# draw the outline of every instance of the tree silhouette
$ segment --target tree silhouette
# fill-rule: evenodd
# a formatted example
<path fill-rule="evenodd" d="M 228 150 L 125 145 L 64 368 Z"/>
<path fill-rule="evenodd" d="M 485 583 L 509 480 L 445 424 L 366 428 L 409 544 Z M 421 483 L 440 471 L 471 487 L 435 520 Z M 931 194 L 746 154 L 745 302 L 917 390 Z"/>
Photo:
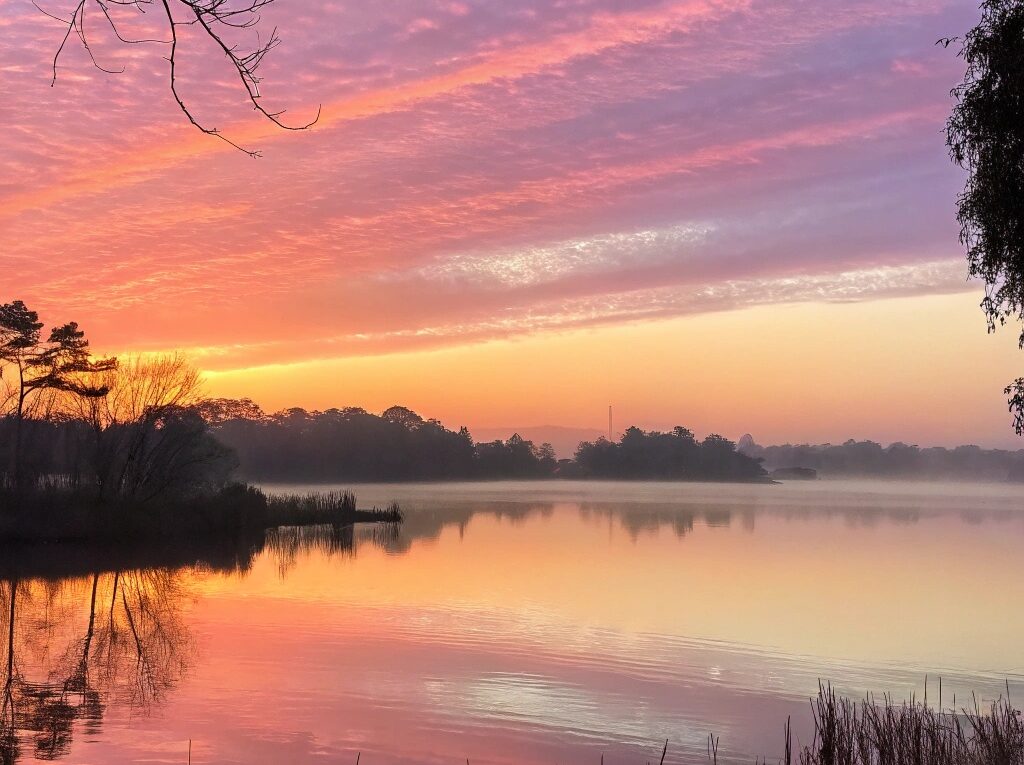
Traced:
<path fill-rule="evenodd" d="M 627 428 L 617 444 L 602 438 L 594 442 L 581 442 L 576 452 L 576 466 L 583 477 L 633 479 L 676 480 L 711 480 L 734 481 L 763 480 L 765 473 L 759 459 L 740 453 L 732 442 L 716 434 L 710 435 L 698 444 L 689 429 L 677 426 L 669 433 L 654 431 L 646 432 L 636 427 Z"/>
<path fill-rule="evenodd" d="M 178 493 L 201 486 L 220 485 L 234 465 L 232 456 L 209 436 L 208 427 L 199 412 L 203 402 L 199 372 L 180 354 L 152 358 L 130 357 L 105 375 L 105 393 L 85 415 L 90 418 L 94 436 L 93 467 L 100 497 L 120 496 L 148 501 L 166 494 Z"/>
<path fill-rule="evenodd" d="M 239 399 L 217 398 L 210 398 L 199 403 L 197 410 L 204 420 L 211 424 L 217 424 L 233 420 L 263 421 L 266 417 L 261 407 L 248 398 Z"/>
<path fill-rule="evenodd" d="M 242 477 L 268 480 L 326 481 L 347 480 L 437 480 L 479 478 L 548 477 L 556 467 L 553 449 L 514 436 L 507 441 L 475 444 L 468 429 L 450 430 L 437 420 L 425 418 L 404 406 L 392 406 L 378 416 L 358 407 L 309 412 L 295 407 L 269 416 L 250 402 L 219 400 L 199 410 L 211 425 L 215 437 L 238 454 Z"/>
<path fill-rule="evenodd" d="M 382 419 L 402 426 L 408 429 L 413 429 L 418 427 L 424 423 L 424 419 L 415 412 L 403 406 L 396 405 L 389 408 L 381 414 Z"/>
<path fill-rule="evenodd" d="M 275 0 L 244 0 L 240 2 L 225 0 L 76 0 L 69 17 L 64 17 L 43 9 L 33 0 L 39 10 L 64 25 L 66 31 L 54 55 L 52 85 L 56 83 L 58 62 L 72 36 L 77 37 L 94 65 L 102 71 L 113 74 L 125 71 L 103 67 L 96 58 L 85 23 L 89 9 L 103 21 L 114 39 L 126 45 L 164 45 L 167 50 L 169 85 L 173 98 L 190 123 L 205 134 L 216 137 L 251 156 L 258 157 L 261 152 L 246 149 L 225 136 L 217 129 L 198 119 L 180 91 L 178 65 L 180 48 L 185 44 L 181 31 L 194 30 L 225 57 L 252 108 L 268 121 L 285 130 L 306 130 L 318 121 L 320 109 L 311 121 L 294 125 L 285 124 L 280 118 L 284 111 L 271 111 L 262 106 L 258 70 L 266 55 L 281 42 L 276 28 L 262 38 L 257 34 L 255 44 L 248 47 L 235 40 L 242 31 L 258 28 L 262 12 Z M 132 11 L 142 14 L 155 10 L 153 15 L 140 18 L 157 18 L 165 37 L 140 37 L 124 31 L 131 25 L 125 16 Z"/>
<path fill-rule="evenodd" d="M 37 313 L 18 300 L 0 305 L 0 497 L 12 496 L 8 507 L 15 515 L 52 488 L 69 489 L 95 500 L 128 498 L 141 502 L 220 489 L 236 464 L 230 450 L 212 438 L 205 415 L 220 419 L 263 414 L 253 402 L 206 402 L 202 395 L 199 372 L 181 356 L 129 357 L 120 363 L 114 358 L 93 359 L 84 333 L 74 321 L 54 328 L 45 336 Z"/>
<path fill-rule="evenodd" d="M 12 476 L 16 488 L 22 485 L 24 419 L 34 398 L 47 391 L 67 393 L 84 398 L 104 397 L 108 389 L 94 379 L 96 375 L 116 368 L 116 361 L 112 359 L 93 360 L 84 334 L 75 322 L 53 328 L 44 343 L 41 338 L 42 325 L 36 312 L 28 309 L 24 302 L 17 300 L 7 304 L 0 304 L 0 378 L 4 378 L 7 394 L 3 397 L 16 421 L 12 457 Z"/>
<path fill-rule="evenodd" d="M 981 21 L 962 39 L 959 54 L 967 65 L 964 81 L 951 92 L 957 102 L 947 123 L 947 142 L 952 160 L 969 172 L 965 186 L 957 201 L 961 243 L 966 247 L 970 275 L 985 280 L 985 296 L 981 303 L 991 331 L 1011 319 L 1024 320 L 1024 131 L 1024 0 L 984 0 L 981 4 Z M 1017 433 L 1024 434 L 1024 377 L 1005 388 Z M 955 40 L 946 38 L 938 42 L 946 47 Z M 1024 348 L 1024 330 L 1019 343 Z"/>
<path fill-rule="evenodd" d="M 922 447 L 898 442 L 885 446 L 876 442 L 848 440 L 841 444 L 791 444 L 760 446 L 748 435 L 739 450 L 749 456 L 762 459 L 768 469 L 810 468 L 826 476 L 946 479 L 998 481 L 1024 481 L 1024 449 L 1015 451 L 982 449 L 974 445 L 964 445 L 949 449 L 942 447 Z"/>

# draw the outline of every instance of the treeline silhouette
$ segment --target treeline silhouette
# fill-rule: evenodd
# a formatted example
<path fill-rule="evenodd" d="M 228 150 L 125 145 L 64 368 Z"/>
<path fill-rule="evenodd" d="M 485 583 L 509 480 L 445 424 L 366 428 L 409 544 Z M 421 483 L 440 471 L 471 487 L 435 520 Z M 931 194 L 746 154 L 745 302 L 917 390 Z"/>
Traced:
<path fill-rule="evenodd" d="M 617 444 L 602 438 L 595 442 L 584 442 L 579 445 L 570 472 L 586 477 L 631 479 L 745 481 L 762 479 L 766 474 L 758 459 L 740 453 L 733 442 L 717 434 L 711 434 L 698 442 L 690 430 L 678 426 L 670 432 L 644 431 L 635 427 L 628 427 Z"/>
<path fill-rule="evenodd" d="M 18 300 L 0 305 L 0 503 L 22 506 L 43 489 L 58 488 L 103 502 L 127 500 L 144 504 L 160 497 L 208 492 L 223 484 L 235 464 L 229 452 L 209 435 L 209 428 L 195 406 L 202 400 L 199 372 L 180 356 L 117 359 L 93 357 L 86 335 L 74 321 L 54 327 L 46 334 L 37 313 Z"/>
<path fill-rule="evenodd" d="M 744 454 L 761 460 L 769 470 L 799 467 L 814 469 L 823 477 L 857 477 L 983 480 L 1004 481 L 1024 481 L 1024 450 L 983 449 L 974 445 L 963 445 L 950 449 L 942 447 L 920 447 L 899 442 L 884 446 L 876 442 L 849 440 L 841 444 L 760 446 L 748 434 L 740 439 L 738 449 Z"/>
<path fill-rule="evenodd" d="M 475 442 L 467 428 L 452 431 L 436 420 L 426 419 L 406 407 L 394 406 L 377 415 L 355 407 L 312 412 L 295 408 L 268 415 L 250 400 L 212 399 L 199 408 L 217 439 L 237 455 L 240 475 L 249 480 L 329 482 L 342 481 L 449 480 L 543 478 L 547 477 L 685 480 L 757 480 L 765 475 L 757 460 L 739 453 L 732 442 L 714 434 L 698 442 L 690 431 L 679 426 L 670 433 L 648 432 L 630 427 L 616 444 L 605 439 L 580 444 L 574 460 L 558 460 L 550 443 L 538 445 L 515 434 L 505 441 Z"/>
<path fill-rule="evenodd" d="M 340 481 L 435 480 L 511 478 L 539 478 L 553 475 L 558 464 L 551 444 L 537 445 L 514 434 L 506 441 L 475 443 L 466 427 L 454 432 L 435 420 L 427 420 L 405 407 L 393 406 L 378 416 L 356 407 L 310 412 L 295 407 L 269 416 L 250 400 L 210 399 L 200 407 L 201 415 L 210 423 L 216 438 L 237 455 L 240 476 L 250 480 L 327 482 Z"/>
<path fill-rule="evenodd" d="M 21 301 L 0 304 L 0 541 L 129 541 L 259 534 L 266 529 L 284 525 L 330 524 L 340 526 L 362 521 L 401 522 L 400 511 L 358 511 L 352 494 L 279 497 L 234 482 L 237 460 L 231 449 L 213 436 L 198 371 L 180 355 L 94 359 L 84 332 L 72 321 L 43 333 L 43 321 Z"/>

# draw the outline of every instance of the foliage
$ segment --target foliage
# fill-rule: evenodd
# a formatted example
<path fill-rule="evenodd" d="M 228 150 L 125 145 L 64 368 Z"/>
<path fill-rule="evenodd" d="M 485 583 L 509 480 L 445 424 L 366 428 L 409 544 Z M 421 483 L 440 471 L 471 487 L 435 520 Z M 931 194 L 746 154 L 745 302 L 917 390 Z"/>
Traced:
<path fill-rule="evenodd" d="M 1024 131 L 1024 0 L 983 0 L 981 21 L 964 37 L 959 54 L 967 65 L 964 81 L 951 92 L 957 102 L 947 124 L 947 142 L 952 160 L 969 172 L 964 189 L 958 200 L 958 218 L 971 276 L 983 279 L 986 293 L 981 304 L 991 330 L 1011 319 L 1024 320 Z M 1019 394 L 1024 384 L 1023 379 L 1006 388 L 1018 435 L 1024 432 L 1024 399 Z M 1024 330 L 1019 339 L 1024 348 Z"/>
<path fill-rule="evenodd" d="M 88 397 L 98 397 L 107 393 L 104 387 L 91 381 L 90 376 L 113 369 L 117 363 L 112 359 L 93 361 L 89 349 L 89 343 L 77 323 L 72 322 L 53 328 L 46 340 L 42 340 L 42 322 L 38 322 L 38 314 L 28 309 L 21 300 L 6 304 L 0 304 L 0 377 L 5 379 L 8 392 L 0 400 L 19 417 L 24 416 L 33 398 L 46 391 L 58 391 Z"/>
<path fill-rule="evenodd" d="M 124 496 L 145 500 L 167 493 L 189 493 L 223 486 L 235 465 L 233 455 L 210 436 L 209 427 L 199 411 L 203 402 L 198 371 L 178 354 L 152 358 L 130 358 L 109 374 L 106 383 L 108 395 L 88 403 L 88 408 L 77 415 L 89 424 L 91 460 L 100 496 Z"/>
<path fill-rule="evenodd" d="M 99 397 L 65 399 L 43 416 L 35 416 L 22 421 L 12 417 L 0 418 L 0 443 L 12 445 L 20 441 L 19 450 L 23 490 L 40 491 L 47 484 L 102 500 L 129 499 L 142 503 L 168 495 L 183 496 L 215 490 L 226 483 L 237 462 L 229 449 L 213 438 L 209 426 L 196 409 L 197 389 L 192 387 L 195 371 L 180 359 L 130 360 L 103 375 L 106 393 Z"/>
<path fill-rule="evenodd" d="M 671 433 L 644 432 L 630 427 L 617 445 L 604 440 L 581 444 L 574 463 L 558 460 L 550 444 L 537 445 L 514 434 L 508 440 L 476 443 L 467 428 L 451 431 L 435 420 L 427 420 L 406 407 L 393 406 L 378 416 L 359 408 L 333 409 L 318 413 L 295 408 L 267 416 L 249 401 L 218 401 L 210 406 L 209 415 L 215 436 L 238 454 L 241 474 L 251 479 L 286 481 L 381 481 L 404 480 L 505 479 L 558 477 L 682 480 L 757 480 L 765 475 L 758 462 L 737 452 L 733 443 L 713 433 L 698 444 L 689 430 L 677 426 Z"/>

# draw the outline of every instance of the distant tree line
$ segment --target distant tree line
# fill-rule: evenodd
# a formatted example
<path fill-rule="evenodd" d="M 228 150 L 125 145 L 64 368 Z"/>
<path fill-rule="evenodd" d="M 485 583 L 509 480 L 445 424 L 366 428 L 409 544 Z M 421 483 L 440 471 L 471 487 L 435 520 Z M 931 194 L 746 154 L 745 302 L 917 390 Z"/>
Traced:
<path fill-rule="evenodd" d="M 583 477 L 629 479 L 676 480 L 749 481 L 763 478 L 765 474 L 759 459 L 738 452 L 734 443 L 717 434 L 711 434 L 698 442 L 690 430 L 677 425 L 671 432 L 645 431 L 635 427 L 628 428 L 617 443 L 602 438 L 595 442 L 580 443 L 575 455 L 575 463 L 567 466 L 567 472 Z"/>
<path fill-rule="evenodd" d="M 303 409 L 290 409 L 268 415 L 250 400 L 211 399 L 199 409 L 218 439 L 238 456 L 241 475 L 247 479 L 267 481 L 360 481 L 505 479 L 558 477 L 683 480 L 751 480 L 765 475 L 757 460 L 738 453 L 733 443 L 715 434 L 698 442 L 689 430 L 679 427 L 670 433 L 646 432 L 631 427 L 616 444 L 605 440 L 581 443 L 574 460 L 557 460 L 551 444 L 537 445 L 514 434 L 507 441 L 475 442 L 468 429 L 450 430 L 436 420 L 425 419 L 406 407 L 394 406 L 377 415 L 357 407 L 310 412 Z"/>
<path fill-rule="evenodd" d="M 749 436 L 744 436 L 739 443 L 740 452 L 762 460 L 766 467 L 773 470 L 798 467 L 816 469 L 823 477 L 936 478 L 1003 481 L 1008 480 L 1024 481 L 1024 450 L 983 449 L 974 445 L 964 445 L 949 449 L 941 447 L 924 448 L 899 442 L 884 446 L 876 442 L 848 440 L 842 444 L 760 446 Z"/>
<path fill-rule="evenodd" d="M 756 459 L 739 454 L 732 443 L 714 434 L 699 442 L 683 427 L 664 434 L 629 428 L 617 444 L 603 440 L 580 444 L 575 460 L 558 460 L 550 443 L 538 445 L 513 433 L 508 439 L 476 443 L 466 427 L 456 431 L 398 405 L 378 415 L 356 407 L 311 412 L 295 408 L 268 415 L 250 400 L 212 399 L 202 396 L 199 372 L 181 357 L 94 358 L 84 333 L 73 321 L 43 333 L 43 322 L 22 301 L 0 304 L 0 503 L 30 509 L 27 498 L 57 491 L 102 503 L 139 504 L 160 500 L 216 494 L 235 479 L 290 482 L 515 479 L 560 477 L 700 480 L 751 480 L 764 475 Z"/>
<path fill-rule="evenodd" d="M 297 407 L 268 415 L 250 400 L 211 399 L 199 408 L 218 440 L 237 455 L 241 477 L 254 480 L 327 482 L 338 481 L 444 480 L 507 478 L 539 478 L 553 475 L 558 464 L 551 444 L 537 445 L 514 434 L 506 441 L 475 443 L 466 427 L 453 432 L 436 420 L 427 420 L 406 407 L 394 406 L 377 415 L 356 407 L 310 412 Z"/>

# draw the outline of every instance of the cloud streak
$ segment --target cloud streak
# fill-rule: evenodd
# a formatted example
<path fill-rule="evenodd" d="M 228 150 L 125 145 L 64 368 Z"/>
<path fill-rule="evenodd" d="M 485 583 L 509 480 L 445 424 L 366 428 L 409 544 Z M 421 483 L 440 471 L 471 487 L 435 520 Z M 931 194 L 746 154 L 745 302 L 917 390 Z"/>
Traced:
<path fill-rule="evenodd" d="M 234 140 L 267 150 L 259 163 L 189 129 L 170 101 L 160 51 L 96 47 L 128 68 L 123 76 L 100 75 L 73 53 L 53 89 L 45 87 L 53 30 L 35 11 L 11 4 L 0 7 L 0 24 L 13 45 L 0 52 L 0 98 L 13 107 L 0 154 L 0 260 L 6 292 L 87 325 L 99 345 L 122 348 L 190 347 L 217 368 L 478 342 L 507 336 L 793 301 L 863 300 L 964 289 L 950 212 L 958 177 L 945 160 L 940 131 L 958 64 L 931 44 L 938 35 L 966 26 L 965 8 L 947 2 L 856 0 L 831 8 L 816 2 L 737 0 L 462 3 L 298 4 L 281 1 L 273 7 L 286 42 L 265 75 L 275 103 L 324 104 L 322 122 L 308 133 L 280 135 L 247 116 L 204 51 L 184 64 L 183 85 Z"/>
<path fill-rule="evenodd" d="M 193 348 L 192 353 L 209 371 L 230 370 L 340 358 L 426 350 L 463 344 L 635 322 L 667 319 L 712 312 L 738 310 L 764 305 L 815 302 L 840 303 L 959 292 L 963 289 L 962 269 L 958 262 L 940 261 L 904 266 L 889 266 L 834 273 L 771 279 L 728 280 L 700 287 L 680 286 L 650 288 L 594 297 L 532 303 L 529 312 L 512 309 L 491 312 L 489 316 L 466 321 L 373 332 L 361 332 L 318 338 L 307 341 L 274 341 Z"/>

